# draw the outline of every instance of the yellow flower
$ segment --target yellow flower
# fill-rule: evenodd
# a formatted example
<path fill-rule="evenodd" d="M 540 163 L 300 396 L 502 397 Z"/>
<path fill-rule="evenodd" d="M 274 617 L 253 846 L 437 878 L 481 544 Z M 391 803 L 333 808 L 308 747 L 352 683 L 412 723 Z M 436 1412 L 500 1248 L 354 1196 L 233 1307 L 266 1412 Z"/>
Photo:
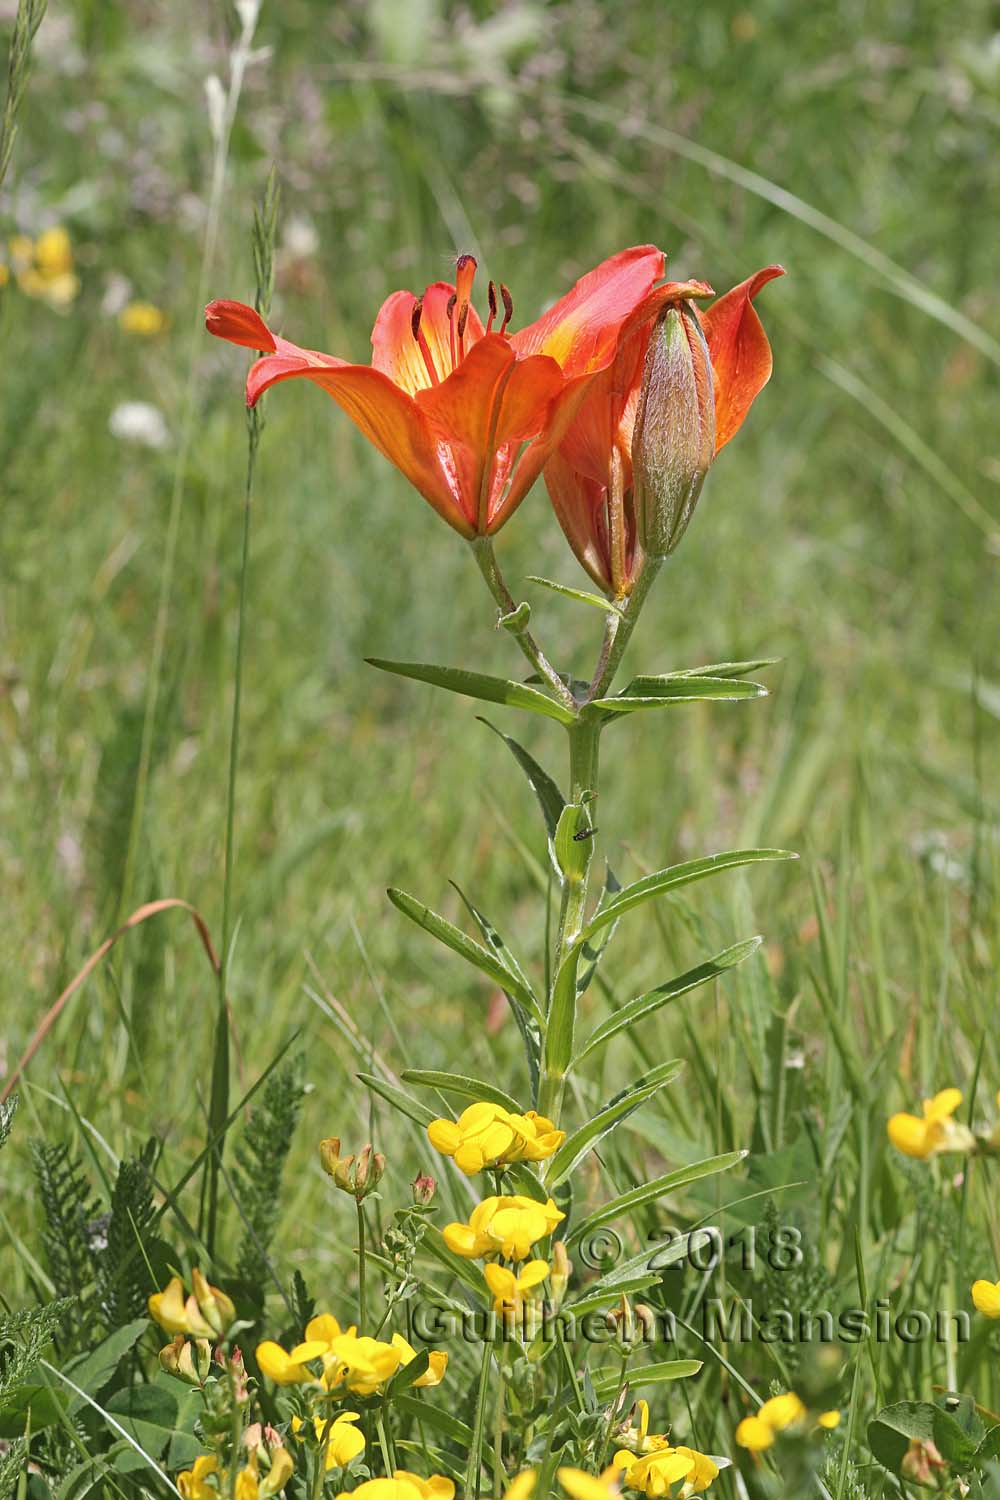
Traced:
<path fill-rule="evenodd" d="M 333 1359 L 329 1365 L 324 1357 L 324 1381 L 331 1389 L 344 1381 L 348 1390 L 357 1395 L 372 1395 L 393 1376 L 403 1362 L 402 1351 L 393 1345 L 367 1336 L 358 1337 L 352 1328 L 347 1334 L 333 1340 L 330 1347 Z"/>
<path fill-rule="evenodd" d="M 553 1122 L 535 1111 L 513 1113 L 494 1103 L 484 1101 L 469 1105 L 456 1121 L 437 1119 L 427 1127 L 430 1144 L 442 1154 L 452 1157 L 459 1168 L 470 1176 L 487 1167 L 500 1166 L 522 1161 L 542 1161 L 553 1155 L 565 1138 L 565 1132 L 557 1130 Z"/>
<path fill-rule="evenodd" d="M 293 1360 L 280 1345 L 273 1341 L 264 1341 L 256 1347 L 256 1359 L 260 1372 L 280 1386 L 306 1383 L 316 1381 L 316 1377 L 304 1363 Z"/>
<path fill-rule="evenodd" d="M 27 295 L 43 299 L 55 307 L 65 306 L 75 298 L 79 290 L 79 281 L 74 271 L 71 245 L 68 233 L 60 225 L 44 231 L 35 243 L 25 235 L 14 236 L 9 242 L 10 256 L 20 287 Z"/>
<path fill-rule="evenodd" d="M 73 258 L 70 237 L 63 226 L 54 226 L 43 231 L 34 244 L 34 261 L 40 273 L 49 280 L 73 272 Z"/>
<path fill-rule="evenodd" d="M 898 1112 L 889 1119 L 887 1128 L 890 1141 L 899 1151 L 914 1158 L 925 1159 L 933 1155 L 950 1152 L 969 1152 L 975 1144 L 974 1137 L 967 1127 L 951 1118 L 962 1103 L 962 1094 L 958 1089 L 948 1088 L 923 1101 L 923 1117 Z"/>
<path fill-rule="evenodd" d="M 524 1294 L 545 1280 L 549 1273 L 548 1263 L 543 1260 L 532 1260 L 524 1265 L 517 1275 L 509 1269 L 492 1263 L 485 1266 L 483 1274 L 493 1298 L 494 1311 L 499 1315 L 518 1315 L 523 1305 Z"/>
<path fill-rule="evenodd" d="M 168 319 L 165 313 L 151 303 L 139 300 L 126 304 L 118 314 L 118 323 L 123 332 L 149 337 L 162 333 L 168 325 Z"/>
<path fill-rule="evenodd" d="M 619 1467 L 612 1466 L 604 1471 L 598 1478 L 574 1467 L 562 1467 L 558 1469 L 557 1476 L 562 1487 L 573 1500 L 617 1500 L 620 1495 L 620 1487 L 617 1481 L 621 1472 Z"/>
<path fill-rule="evenodd" d="M 736 1429 L 735 1440 L 738 1445 L 755 1452 L 764 1450 L 772 1445 L 778 1433 L 802 1421 L 806 1414 L 805 1407 L 797 1395 L 789 1392 L 772 1398 L 763 1404 L 756 1414 L 743 1419 Z"/>
<path fill-rule="evenodd" d="M 678 1485 L 678 1496 L 691 1496 L 703 1493 L 718 1476 L 718 1466 L 705 1454 L 701 1454 L 692 1448 L 661 1448 L 640 1458 L 622 1449 L 615 1456 L 615 1463 L 622 1471 L 622 1478 L 631 1490 L 639 1490 L 650 1496 L 666 1496 L 673 1493 L 673 1485 Z"/>
<path fill-rule="evenodd" d="M 558 1210 L 550 1197 L 544 1205 L 529 1197 L 516 1195 L 507 1197 L 490 1197 L 482 1201 L 473 1211 L 467 1224 L 454 1223 L 446 1226 L 443 1233 L 446 1244 L 455 1253 L 465 1258 L 485 1256 L 502 1256 L 507 1259 L 522 1260 L 527 1258 L 532 1244 L 550 1234 L 565 1215 Z"/>
<path fill-rule="evenodd" d="M 443 1351 L 429 1351 L 429 1362 L 427 1370 L 413 1382 L 414 1388 L 425 1388 L 439 1385 L 444 1376 L 448 1362 L 448 1354 Z M 400 1334 L 396 1333 L 392 1338 L 392 1346 L 398 1350 L 401 1356 L 400 1365 L 405 1368 L 416 1356 L 416 1352 Z"/>
<path fill-rule="evenodd" d="M 248 1467 L 237 1472 L 235 1486 L 235 1500 L 260 1500 L 261 1491 L 256 1472 Z"/>
<path fill-rule="evenodd" d="M 453 1500 L 455 1489 L 454 1483 L 448 1478 L 435 1475 L 426 1480 L 408 1471 L 396 1469 L 392 1479 L 386 1478 L 373 1479 L 363 1483 L 350 1492 L 342 1492 L 336 1500 Z"/>
<path fill-rule="evenodd" d="M 833 1430 L 840 1424 L 841 1418 L 841 1414 L 839 1410 L 835 1409 L 831 1409 L 820 1414 L 817 1420 L 819 1426 L 827 1430 Z"/>
<path fill-rule="evenodd" d="M 983 1279 L 979 1279 L 973 1285 L 971 1291 L 972 1299 L 977 1310 L 989 1318 L 994 1319 L 1000 1318 L 1000 1281 L 993 1283 Z"/>
<path fill-rule="evenodd" d="M 206 1482 L 208 1476 L 216 1473 L 218 1469 L 218 1459 L 212 1455 L 202 1455 L 195 1459 L 193 1468 L 178 1474 L 177 1485 L 184 1500 L 217 1500 L 218 1492 L 214 1486 Z"/>
<path fill-rule="evenodd" d="M 235 1319 L 235 1308 L 231 1300 L 219 1289 L 210 1285 L 196 1267 L 192 1273 L 193 1292 L 185 1299 L 183 1284 L 178 1276 L 173 1277 L 163 1291 L 150 1296 L 147 1303 L 150 1316 L 170 1335 L 182 1334 L 196 1338 L 218 1338 L 224 1335 Z"/>
<path fill-rule="evenodd" d="M 327 1438 L 324 1467 L 327 1471 L 345 1466 L 366 1448 L 364 1435 L 353 1425 L 359 1418 L 359 1412 L 339 1412 L 330 1427 Z M 312 1420 L 317 1442 L 321 1444 L 330 1418 L 316 1416 Z M 300 1417 L 293 1415 L 291 1424 L 293 1433 L 297 1435 L 306 1425 Z"/>
<path fill-rule="evenodd" d="M 535 1488 L 537 1475 L 535 1469 L 529 1468 L 518 1473 L 507 1486 L 504 1492 L 503 1500 L 530 1500 Z"/>

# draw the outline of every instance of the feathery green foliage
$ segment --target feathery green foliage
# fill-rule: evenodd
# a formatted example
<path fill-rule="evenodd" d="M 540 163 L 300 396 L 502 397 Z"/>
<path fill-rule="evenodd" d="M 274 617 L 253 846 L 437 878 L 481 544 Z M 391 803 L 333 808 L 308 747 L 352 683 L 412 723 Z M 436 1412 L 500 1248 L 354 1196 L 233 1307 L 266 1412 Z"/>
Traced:
<path fill-rule="evenodd" d="M 304 1057 L 299 1054 L 272 1072 L 256 1099 L 235 1148 L 236 1165 L 233 1171 L 233 1185 L 243 1220 L 243 1231 L 237 1262 L 237 1275 L 251 1286 L 266 1285 L 270 1279 L 268 1259 L 282 1208 L 283 1173 L 294 1142 L 294 1135 L 304 1096 Z"/>

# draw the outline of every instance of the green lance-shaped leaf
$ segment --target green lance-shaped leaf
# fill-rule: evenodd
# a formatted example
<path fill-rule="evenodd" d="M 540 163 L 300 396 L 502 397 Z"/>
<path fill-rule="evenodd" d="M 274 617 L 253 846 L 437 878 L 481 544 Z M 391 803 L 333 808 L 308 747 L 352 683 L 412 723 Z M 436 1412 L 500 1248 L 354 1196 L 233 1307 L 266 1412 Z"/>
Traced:
<path fill-rule="evenodd" d="M 579 945 L 627 911 L 657 896 L 696 882 L 722 871 L 757 863 L 798 859 L 798 855 L 789 851 L 773 849 L 749 849 L 724 852 L 689 861 L 651 874 L 623 888 L 615 898 L 597 910 L 583 929 L 578 940 Z"/>
<path fill-rule="evenodd" d="M 521 1107 L 509 1094 L 494 1085 L 480 1079 L 448 1072 L 430 1070 L 406 1069 L 401 1076 L 403 1081 L 478 1101 L 490 1102 L 514 1113 L 521 1113 Z"/>
<path fill-rule="evenodd" d="M 552 1158 L 545 1173 L 544 1184 L 550 1191 L 571 1174 L 588 1153 L 626 1117 L 674 1079 L 683 1067 L 683 1060 L 673 1059 L 660 1065 L 610 1102 L 578 1130 L 569 1135 Z"/>
<path fill-rule="evenodd" d="M 536 1023 L 541 1024 L 543 1019 L 537 1001 L 528 987 L 513 974 L 499 958 L 478 944 L 459 929 L 412 896 L 397 888 L 389 888 L 388 897 L 396 907 L 413 921 L 490 978 L 498 987 L 516 998 Z"/>
<path fill-rule="evenodd" d="M 394 1399 L 393 1405 L 397 1410 L 450 1439 L 461 1452 L 468 1452 L 473 1437 L 471 1428 L 449 1412 L 418 1397 L 404 1394 Z M 484 1462 L 492 1467 L 494 1463 L 492 1448 L 484 1442 L 482 1450 Z"/>
<path fill-rule="evenodd" d="M 762 684 L 723 678 L 697 677 L 636 677 L 620 695 L 593 700 L 593 707 L 604 710 L 606 717 L 700 701 L 743 701 L 767 696 L 768 690 Z"/>
<path fill-rule="evenodd" d="M 701 1370 L 704 1362 L 690 1359 L 663 1362 L 628 1369 L 628 1381 L 630 1388 L 635 1388 L 664 1383 L 693 1376 Z M 612 1372 L 596 1374 L 593 1378 L 594 1390 L 599 1399 L 606 1399 L 615 1395 L 620 1383 L 620 1369 Z"/>
<path fill-rule="evenodd" d="M 645 1020 L 666 1005 L 694 989 L 720 976 L 743 961 L 758 950 L 763 940 L 759 935 L 728 948 L 679 976 L 629 1002 L 596 1027 L 573 1060 L 572 1066 L 576 1066 L 594 1050 L 622 1031 Z"/>
<path fill-rule="evenodd" d="M 368 657 L 367 663 L 384 671 L 441 687 L 462 695 L 542 714 L 566 725 L 575 722 L 573 712 L 536 688 L 517 682 L 461 669 L 429 664 L 400 662 Z"/>
<path fill-rule="evenodd" d="M 658 1200 L 674 1190 L 704 1178 L 730 1169 L 745 1159 L 748 1153 L 744 1151 L 733 1151 L 694 1163 L 688 1164 L 621 1195 L 594 1211 L 574 1226 L 567 1238 L 567 1248 L 572 1250 L 573 1245 L 607 1221 L 620 1218 L 647 1204 Z"/>
<path fill-rule="evenodd" d="M 421 1127 L 426 1127 L 439 1117 L 424 1104 L 382 1079 L 370 1074 L 360 1073 L 358 1077 L 368 1089 L 377 1094 Z"/>
<path fill-rule="evenodd" d="M 487 719 L 480 717 L 480 721 L 489 728 L 503 740 L 524 772 L 539 805 L 549 840 L 553 838 L 565 803 L 565 799 L 554 781 L 548 774 L 519 742 L 502 732 Z"/>
<path fill-rule="evenodd" d="M 613 1286 L 608 1286 L 599 1290 L 589 1287 L 585 1295 L 567 1307 L 566 1311 L 578 1318 L 620 1302 L 623 1295 L 633 1298 L 660 1283 L 661 1278 L 658 1272 L 625 1277 Z"/>
<path fill-rule="evenodd" d="M 564 1075 L 572 1057 L 577 995 L 577 975 L 582 948 L 602 930 L 628 911 L 655 897 L 672 892 L 723 871 L 762 862 L 795 859 L 799 856 L 787 851 L 765 849 L 730 851 L 686 862 L 654 873 L 628 885 L 595 912 L 564 959 L 555 977 L 544 1049 L 544 1070 L 550 1078 Z"/>
<path fill-rule="evenodd" d="M 519 962 L 489 918 L 473 903 L 457 883 L 450 882 L 476 923 L 487 946 L 487 951 L 494 953 L 511 977 L 513 983 L 502 987 L 521 1035 L 533 1093 L 537 1089 L 541 1042 L 540 1026 L 535 1012 L 528 1010 L 519 997 L 523 993 L 532 994 L 531 986 Z"/>
<path fill-rule="evenodd" d="M 487 951 L 495 955 L 516 986 L 531 994 L 531 986 L 516 956 L 507 944 L 494 924 L 470 899 L 455 880 L 450 883 L 475 921 L 487 946 Z"/>

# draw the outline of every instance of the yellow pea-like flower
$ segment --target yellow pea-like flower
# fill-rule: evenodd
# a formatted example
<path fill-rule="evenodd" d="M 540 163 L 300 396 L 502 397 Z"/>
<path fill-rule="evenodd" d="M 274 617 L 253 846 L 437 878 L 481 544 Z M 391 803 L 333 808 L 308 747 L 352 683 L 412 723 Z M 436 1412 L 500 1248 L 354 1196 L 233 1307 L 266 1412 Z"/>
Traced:
<path fill-rule="evenodd" d="M 966 1153 L 974 1147 L 975 1141 L 970 1129 L 951 1118 L 962 1103 L 962 1092 L 955 1088 L 948 1088 L 923 1101 L 921 1116 L 898 1112 L 889 1119 L 887 1129 L 890 1142 L 902 1153 L 917 1159 L 926 1159 L 936 1154 L 960 1152 Z"/>
<path fill-rule="evenodd" d="M 452 1223 L 444 1228 L 443 1236 L 448 1247 L 455 1253 L 465 1258 L 490 1257 L 500 1256 L 515 1261 L 527 1258 L 534 1243 L 550 1234 L 565 1217 L 550 1197 L 544 1205 L 526 1196 L 515 1195 L 507 1197 L 491 1197 L 484 1200 L 474 1209 L 467 1224 Z"/>
<path fill-rule="evenodd" d="M 565 1132 L 558 1130 L 552 1121 L 534 1111 L 514 1113 L 490 1101 L 481 1101 L 468 1106 L 456 1121 L 439 1118 L 427 1127 L 430 1144 L 442 1154 L 452 1157 L 459 1168 L 470 1176 L 486 1168 L 501 1166 L 523 1161 L 540 1162 L 553 1155 L 565 1138 Z"/>
<path fill-rule="evenodd" d="M 361 1415 L 356 1412 L 339 1412 L 331 1425 L 328 1417 L 318 1416 L 313 1417 L 313 1426 L 317 1442 L 322 1444 L 324 1432 L 327 1433 L 324 1463 L 325 1471 L 345 1466 L 365 1449 L 365 1437 L 354 1425 Z M 299 1416 L 292 1416 L 292 1433 L 297 1436 L 305 1429 L 306 1423 Z"/>
<path fill-rule="evenodd" d="M 735 1440 L 738 1445 L 754 1452 L 763 1451 L 771 1446 L 779 1433 L 802 1422 L 806 1416 L 806 1409 L 800 1398 L 793 1392 L 785 1392 L 766 1401 L 755 1415 L 743 1419 L 736 1429 Z"/>
<path fill-rule="evenodd" d="M 574 1467 L 562 1467 L 557 1470 L 557 1476 L 562 1487 L 572 1500 L 617 1500 L 621 1493 L 618 1479 L 621 1472 L 620 1468 L 611 1465 L 599 1476 L 594 1476 Z"/>
<path fill-rule="evenodd" d="M 835 1409 L 831 1409 L 820 1414 L 817 1420 L 819 1426 L 827 1430 L 834 1430 L 839 1426 L 841 1419 L 841 1414 L 839 1410 Z"/>
<path fill-rule="evenodd" d="M 981 1278 L 973 1284 L 971 1291 L 973 1302 L 977 1310 L 987 1317 L 993 1319 L 1000 1319 L 1000 1281 L 993 1283 Z"/>
<path fill-rule="evenodd" d="M 414 1388 L 427 1388 L 437 1386 L 444 1377 L 448 1363 L 448 1353 L 443 1351 L 429 1351 L 429 1361 L 427 1370 L 413 1382 Z M 417 1352 L 400 1334 L 395 1333 L 391 1339 L 392 1346 L 401 1353 L 400 1366 L 405 1367 L 417 1356 Z"/>
<path fill-rule="evenodd" d="M 217 1500 L 218 1490 L 206 1481 L 218 1471 L 218 1459 L 213 1455 L 201 1455 L 195 1459 L 192 1469 L 179 1473 L 177 1480 L 177 1486 L 184 1500 Z"/>
<path fill-rule="evenodd" d="M 264 1341 L 256 1347 L 255 1353 L 258 1366 L 263 1375 L 282 1386 L 315 1382 L 316 1377 L 303 1362 L 292 1359 L 280 1345 L 273 1341 Z"/>
<path fill-rule="evenodd" d="M 194 1338 L 221 1338 L 236 1319 L 235 1306 L 229 1297 L 218 1288 L 210 1285 L 196 1267 L 192 1273 L 192 1293 L 186 1297 L 181 1279 L 173 1276 L 165 1289 L 150 1296 L 147 1304 L 150 1317 L 170 1335 L 182 1334 Z"/>
<path fill-rule="evenodd" d="M 384 1500 L 453 1500 L 455 1489 L 454 1483 L 446 1477 L 435 1475 L 425 1479 L 408 1471 L 396 1469 L 392 1478 L 382 1478 L 366 1481 L 349 1492 L 342 1492 L 336 1500 Z"/>
<path fill-rule="evenodd" d="M 518 1313 L 523 1305 L 525 1294 L 545 1280 L 549 1273 L 549 1264 L 543 1260 L 532 1260 L 524 1265 L 519 1273 L 492 1263 L 485 1266 L 483 1274 L 494 1300 L 494 1310 L 498 1315 Z"/>

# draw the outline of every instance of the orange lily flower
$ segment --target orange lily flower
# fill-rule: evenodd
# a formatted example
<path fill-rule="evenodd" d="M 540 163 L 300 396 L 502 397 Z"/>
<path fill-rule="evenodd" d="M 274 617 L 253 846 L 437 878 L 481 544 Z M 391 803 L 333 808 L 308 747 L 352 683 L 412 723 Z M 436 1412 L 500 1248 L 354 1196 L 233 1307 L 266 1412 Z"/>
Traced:
<path fill-rule="evenodd" d="M 439 282 L 427 287 L 421 299 L 406 291 L 394 292 L 382 306 L 374 325 L 372 365 L 360 365 L 298 346 L 272 333 L 253 309 L 235 301 L 214 301 L 206 308 L 206 325 L 211 334 L 264 353 L 247 377 L 247 402 L 251 407 L 272 384 L 302 376 L 323 387 L 381 453 L 393 463 L 453 528 L 466 538 L 495 533 L 514 513 L 558 444 L 592 382 L 614 363 L 621 328 L 662 275 L 663 253 L 648 244 L 623 251 L 593 269 L 535 323 L 512 335 L 506 331 L 514 308 L 509 291 L 489 285 L 489 317 L 485 327 L 470 300 L 477 261 L 465 254 L 457 260 L 455 284 Z"/>
<path fill-rule="evenodd" d="M 619 598 L 629 593 L 641 560 L 633 502 L 632 445 L 647 352 L 658 315 L 669 305 L 711 295 L 711 288 L 702 282 L 669 283 L 654 290 L 622 325 L 616 358 L 590 385 L 564 438 L 545 468 L 545 480 L 555 513 L 579 562 L 605 592 Z M 770 345 L 752 303 L 758 292 L 770 280 L 785 273 L 776 264 L 763 269 L 697 313 L 711 359 L 714 392 L 715 454 L 735 435 L 772 371 Z"/>

